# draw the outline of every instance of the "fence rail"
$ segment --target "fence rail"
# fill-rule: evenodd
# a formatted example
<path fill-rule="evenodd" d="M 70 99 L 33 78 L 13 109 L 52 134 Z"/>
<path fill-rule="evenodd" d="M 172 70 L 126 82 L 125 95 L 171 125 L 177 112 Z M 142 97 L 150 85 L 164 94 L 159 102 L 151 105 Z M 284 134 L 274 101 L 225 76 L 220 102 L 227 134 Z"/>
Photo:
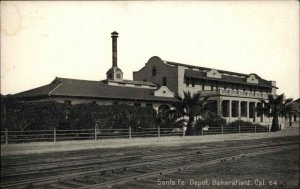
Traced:
<path fill-rule="evenodd" d="M 7 129 L 1 132 L 1 144 L 15 143 L 36 142 L 51 142 L 71 140 L 96 140 L 112 138 L 128 138 L 130 139 L 134 137 L 151 137 L 174 136 L 185 136 L 185 130 L 182 128 L 144 128 L 135 130 L 130 127 L 127 129 L 100 129 L 96 128 L 92 129 L 68 130 L 58 130 L 55 128 L 52 130 L 39 130 L 17 131 L 10 131 Z M 226 134 L 233 133 L 251 133 L 266 132 L 270 132 L 270 126 L 259 126 L 253 125 L 255 126 L 221 127 L 215 127 L 203 128 L 196 133 L 199 135 Z"/>

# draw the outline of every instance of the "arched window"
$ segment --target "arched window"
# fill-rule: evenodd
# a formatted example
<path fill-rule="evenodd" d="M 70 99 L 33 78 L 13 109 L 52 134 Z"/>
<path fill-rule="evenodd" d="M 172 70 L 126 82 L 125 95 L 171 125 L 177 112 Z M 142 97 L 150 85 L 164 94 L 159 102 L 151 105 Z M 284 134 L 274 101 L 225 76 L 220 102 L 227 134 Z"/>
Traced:
<path fill-rule="evenodd" d="M 158 109 L 158 112 L 161 113 L 166 112 L 170 110 L 170 107 L 168 105 L 162 104 L 164 105 L 160 105 Z"/>
<path fill-rule="evenodd" d="M 157 70 L 155 66 L 153 66 L 152 71 L 152 76 L 156 76 L 157 74 Z"/>

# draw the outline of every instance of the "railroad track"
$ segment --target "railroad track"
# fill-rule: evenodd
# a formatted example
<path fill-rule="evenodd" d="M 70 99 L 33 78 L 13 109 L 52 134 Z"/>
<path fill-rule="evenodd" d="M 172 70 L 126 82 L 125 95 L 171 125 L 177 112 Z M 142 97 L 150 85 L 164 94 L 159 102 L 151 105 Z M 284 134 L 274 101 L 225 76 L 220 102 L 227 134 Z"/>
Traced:
<path fill-rule="evenodd" d="M 259 144 L 250 144 L 234 147 L 222 146 L 215 149 L 196 148 L 183 152 L 165 153 L 167 152 L 148 155 L 136 155 L 137 158 L 128 159 L 129 156 L 120 157 L 127 161 L 118 161 L 118 158 L 114 159 L 117 161 L 109 161 L 102 160 L 102 166 L 95 168 L 97 169 L 88 170 L 86 162 L 82 163 L 80 168 L 78 168 L 78 164 L 70 164 L 62 169 L 66 171 L 70 170 L 70 173 L 67 172 L 58 176 L 48 176 L 30 179 L 27 178 L 21 179 L 23 175 L 34 175 L 42 172 L 49 173 L 54 170 L 43 167 L 36 172 L 31 172 L 33 167 L 22 167 L 25 169 L 14 172 L 12 171 L 2 174 L 1 175 L 1 188 L 47 188 L 51 189 L 56 188 L 60 189 L 75 188 L 100 188 L 115 184 L 162 174 L 170 173 L 186 169 L 192 166 L 202 166 L 234 158 L 234 159 L 266 153 L 270 153 L 282 150 L 296 148 L 299 142 L 288 142 L 274 143 L 270 142 Z M 11 178 L 18 178 L 19 181 L 6 181 L 5 178 L 9 177 L 9 173 Z M 93 162 L 92 160 L 90 163 L 95 166 L 100 160 Z M 62 165 L 58 163 L 53 165 L 57 166 Z M 77 167 L 79 171 L 74 173 Z"/>
<path fill-rule="evenodd" d="M 36 174 L 40 175 L 44 173 L 48 174 L 51 173 L 55 173 L 65 171 L 73 171 L 77 170 L 80 171 L 98 166 L 99 165 L 112 164 L 117 165 L 121 164 L 121 165 L 125 162 L 136 160 L 135 163 L 145 162 L 149 162 L 154 161 L 161 158 L 175 158 L 183 155 L 188 156 L 192 155 L 200 150 L 207 151 L 211 152 L 221 150 L 231 150 L 243 148 L 248 149 L 253 147 L 257 148 L 259 147 L 263 148 L 271 144 L 262 144 L 256 145 L 258 144 L 252 145 L 247 144 L 242 146 L 236 147 L 219 147 L 216 150 L 212 149 L 208 150 L 202 149 L 198 149 L 198 148 L 182 152 L 176 152 L 165 154 L 167 153 L 160 153 L 153 155 L 144 155 L 146 154 L 140 155 L 128 155 L 121 157 L 112 157 L 99 159 L 83 160 L 68 161 L 67 163 L 64 161 L 52 163 L 48 163 L 40 165 L 36 165 L 22 166 L 18 166 L 16 165 L 10 168 L 4 168 L 0 170 L 2 174 L 1 178 L 6 180 L 10 177 L 19 177 L 17 178 L 24 177 L 26 175 L 32 175 Z M 274 144 L 277 145 L 279 144 Z"/>

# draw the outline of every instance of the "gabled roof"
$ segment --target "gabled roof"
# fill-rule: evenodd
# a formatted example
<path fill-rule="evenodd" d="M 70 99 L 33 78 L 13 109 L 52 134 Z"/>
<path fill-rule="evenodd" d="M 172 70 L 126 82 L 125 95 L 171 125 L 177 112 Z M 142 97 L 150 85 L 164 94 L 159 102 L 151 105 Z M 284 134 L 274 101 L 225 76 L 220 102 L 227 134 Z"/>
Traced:
<path fill-rule="evenodd" d="M 272 86 L 271 82 L 264 80 L 260 78 L 258 78 L 258 84 L 252 83 L 248 83 L 246 80 L 246 78 L 243 78 L 226 75 L 222 75 L 222 78 L 215 78 L 207 77 L 205 72 L 198 71 L 187 69 L 185 71 L 185 75 L 186 77 L 199 78 L 197 79 L 212 80 L 219 81 L 231 83 L 241 84 L 248 85 L 264 87 L 272 88 Z"/>
<path fill-rule="evenodd" d="M 139 88 L 109 85 L 102 81 L 79 80 L 75 79 L 60 78 L 56 78 L 54 81 L 47 85 L 30 90 L 19 93 L 14 95 L 15 97 L 20 98 L 25 98 L 44 97 L 48 96 L 49 97 L 73 97 L 88 98 L 111 99 L 137 100 L 162 101 L 174 101 L 174 98 L 153 96 L 155 89 Z"/>

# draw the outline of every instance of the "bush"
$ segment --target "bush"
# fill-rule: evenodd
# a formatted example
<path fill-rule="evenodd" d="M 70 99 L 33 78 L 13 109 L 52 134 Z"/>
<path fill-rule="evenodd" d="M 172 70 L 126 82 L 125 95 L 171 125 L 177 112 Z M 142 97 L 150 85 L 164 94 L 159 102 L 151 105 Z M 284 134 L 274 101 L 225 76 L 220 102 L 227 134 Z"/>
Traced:
<path fill-rule="evenodd" d="M 208 126 L 212 128 L 221 128 L 223 125 L 223 128 L 226 124 L 226 120 L 221 117 L 221 116 L 217 114 L 212 112 L 208 112 L 204 119 L 199 119 L 196 123 L 196 127 L 197 133 L 201 133 L 201 129 L 206 126 Z"/>
<path fill-rule="evenodd" d="M 267 131 L 268 128 L 259 124 L 246 121 L 240 120 L 236 120 L 238 121 L 231 122 L 226 125 L 226 129 L 231 130 L 239 130 L 239 126 L 240 126 L 241 132 L 253 132 L 255 128 L 256 125 L 256 130 L 259 131 Z"/>
<path fill-rule="evenodd" d="M 155 127 L 155 122 L 156 112 L 153 108 L 145 107 L 139 107 L 124 105 L 101 106 L 93 103 L 73 105 L 67 105 L 56 102 L 19 102 L 15 100 L 1 96 L 1 130 L 7 128 L 10 130 L 49 130 L 55 127 L 58 129 L 91 129 L 97 126 L 106 129 L 127 129 L 130 125 L 134 132 L 140 128 L 150 128 Z"/>

